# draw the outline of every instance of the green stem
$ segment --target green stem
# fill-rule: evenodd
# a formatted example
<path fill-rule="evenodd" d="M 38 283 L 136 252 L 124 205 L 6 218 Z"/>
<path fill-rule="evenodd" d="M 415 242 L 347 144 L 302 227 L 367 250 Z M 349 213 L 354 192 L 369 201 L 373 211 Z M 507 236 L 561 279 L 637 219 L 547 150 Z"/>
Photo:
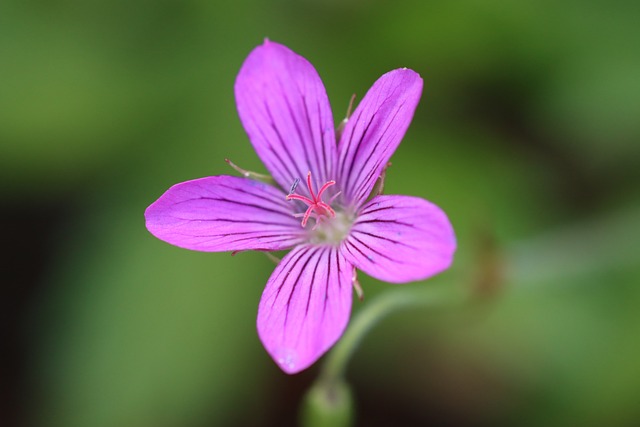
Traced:
<path fill-rule="evenodd" d="M 353 425 L 354 415 L 354 407 L 352 393 L 348 385 L 344 380 L 344 374 L 349 361 L 365 335 L 380 321 L 393 312 L 415 307 L 442 305 L 451 305 L 463 301 L 460 294 L 456 294 L 451 288 L 431 287 L 415 289 L 396 289 L 383 293 L 362 308 L 354 317 L 347 331 L 326 358 L 320 374 L 305 396 L 301 413 L 301 425 L 308 427 L 348 427 Z"/>
<path fill-rule="evenodd" d="M 418 290 L 412 289 L 397 289 L 385 292 L 366 305 L 354 316 L 349 327 L 343 336 L 328 355 L 323 366 L 317 381 L 330 387 L 333 384 L 338 384 L 342 382 L 347 364 L 353 354 L 367 333 L 380 321 L 388 315 L 394 312 L 413 307 L 431 306 L 461 301 L 460 295 L 456 295 L 449 289 L 445 290 L 439 287 L 429 287 Z"/>

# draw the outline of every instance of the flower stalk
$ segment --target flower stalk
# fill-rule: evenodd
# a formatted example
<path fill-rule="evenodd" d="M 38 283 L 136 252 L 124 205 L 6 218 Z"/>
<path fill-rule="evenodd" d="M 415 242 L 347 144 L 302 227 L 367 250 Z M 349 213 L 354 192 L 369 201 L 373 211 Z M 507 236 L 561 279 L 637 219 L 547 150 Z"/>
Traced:
<path fill-rule="evenodd" d="M 349 426 L 353 424 L 355 411 L 352 393 L 344 377 L 348 363 L 364 338 L 378 323 L 389 315 L 408 309 L 419 307 L 453 306 L 465 300 L 463 294 L 439 287 L 430 287 L 426 289 L 396 289 L 385 292 L 374 299 L 360 310 L 354 317 L 349 327 L 341 339 L 328 354 L 322 366 L 320 374 L 304 398 L 301 415 L 302 425 L 306 427 L 326 426 Z"/>
<path fill-rule="evenodd" d="M 448 289 L 433 286 L 425 289 L 396 289 L 382 293 L 367 304 L 354 316 L 350 325 L 341 339 L 327 356 L 322 368 L 318 381 L 329 384 L 340 383 L 345 374 L 346 366 L 364 338 L 374 326 L 389 315 L 400 311 L 417 307 L 428 307 L 448 305 L 461 302 L 464 298 Z"/>

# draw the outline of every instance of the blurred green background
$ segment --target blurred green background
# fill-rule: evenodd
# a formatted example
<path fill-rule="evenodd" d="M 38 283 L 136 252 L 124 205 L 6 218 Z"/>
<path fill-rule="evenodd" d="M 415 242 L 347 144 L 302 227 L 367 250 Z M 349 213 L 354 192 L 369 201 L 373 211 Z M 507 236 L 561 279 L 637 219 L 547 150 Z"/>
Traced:
<path fill-rule="evenodd" d="M 233 173 L 223 161 L 226 156 L 247 169 L 264 171 L 238 121 L 232 85 L 245 56 L 266 37 L 289 46 L 312 62 L 325 82 L 336 120 L 342 119 L 352 92 L 361 97 L 381 73 L 406 66 L 422 74 L 426 86 L 416 116 L 388 171 L 386 192 L 418 195 L 437 203 L 451 216 L 460 244 L 453 269 L 427 282 L 404 285 L 413 288 L 436 286 L 473 290 L 474 302 L 452 309 L 415 309 L 389 317 L 367 337 L 349 366 L 348 377 L 356 396 L 359 426 L 443 425 L 458 426 L 631 426 L 640 424 L 640 145 L 640 4 L 636 1 L 441 1 L 291 0 L 222 2 L 199 0 L 12 0 L 0 2 L 0 171 L 3 229 L 3 328 L 7 371 L 0 421 L 2 425 L 57 427 L 294 426 L 301 396 L 317 375 L 317 366 L 293 378 L 280 372 L 260 345 L 255 328 L 257 304 L 273 264 L 260 253 L 208 254 L 177 249 L 154 238 L 144 229 L 143 210 L 173 183 L 204 176 Z M 390 286 L 361 276 L 366 300 L 354 303 L 354 313 Z"/>

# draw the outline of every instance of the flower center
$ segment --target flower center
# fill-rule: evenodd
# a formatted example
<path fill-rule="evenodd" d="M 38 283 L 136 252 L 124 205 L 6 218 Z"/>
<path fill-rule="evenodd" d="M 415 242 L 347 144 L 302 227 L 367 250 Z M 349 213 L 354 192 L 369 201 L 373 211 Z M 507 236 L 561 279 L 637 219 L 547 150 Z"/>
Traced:
<path fill-rule="evenodd" d="M 311 230 L 310 236 L 313 243 L 340 243 L 347 234 L 353 222 L 352 216 L 340 210 L 336 211 L 330 205 L 332 202 L 340 193 L 334 194 L 328 202 L 323 202 L 322 197 L 326 190 L 337 183 L 333 180 L 328 181 L 322 185 L 317 193 L 314 192 L 311 176 L 311 171 L 307 176 L 307 186 L 310 197 L 305 196 L 295 193 L 299 179 L 294 182 L 289 193 L 286 197 L 286 200 L 297 200 L 303 202 L 307 207 L 306 212 L 294 215 L 302 218 L 301 226 L 305 227 L 310 217 L 315 220 L 315 224 Z"/>
<path fill-rule="evenodd" d="M 316 228 L 322 218 L 327 217 L 335 218 L 335 211 L 326 203 L 322 201 L 322 195 L 328 188 L 336 184 L 333 180 L 326 182 L 320 189 L 316 195 L 314 191 L 311 178 L 311 172 L 308 172 L 307 179 L 307 185 L 311 198 L 294 193 L 300 180 L 297 179 L 292 186 L 290 191 L 285 200 L 298 200 L 304 202 L 308 207 L 306 211 L 303 215 L 302 226 L 305 227 L 310 217 L 313 216 L 316 220 Z"/>

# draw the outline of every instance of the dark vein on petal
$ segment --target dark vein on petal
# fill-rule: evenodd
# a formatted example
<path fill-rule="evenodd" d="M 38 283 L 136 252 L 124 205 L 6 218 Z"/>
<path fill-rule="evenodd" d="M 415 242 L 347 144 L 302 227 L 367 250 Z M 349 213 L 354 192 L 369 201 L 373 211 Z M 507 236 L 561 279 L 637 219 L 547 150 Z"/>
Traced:
<path fill-rule="evenodd" d="M 223 237 L 250 235 L 254 235 L 258 233 L 264 232 L 264 230 L 258 231 L 253 231 L 233 232 L 229 232 L 217 234 L 189 234 L 178 232 L 172 232 L 170 233 L 177 236 L 194 237 L 206 237 L 210 238 Z M 284 234 L 291 231 L 268 230 L 272 233 L 277 233 L 279 234 L 264 235 L 262 236 L 271 237 L 277 237 L 297 238 L 301 237 L 303 233 L 300 233 L 297 235 L 293 233 L 289 234 Z"/>
<path fill-rule="evenodd" d="M 299 270 L 298 275 L 295 280 L 293 284 L 286 304 L 286 308 L 284 325 L 286 331 L 286 327 L 288 320 L 288 315 L 290 311 L 290 307 L 292 299 L 301 277 L 307 266 L 316 255 L 318 251 L 318 249 L 309 256 L 304 264 Z"/>
<path fill-rule="evenodd" d="M 322 317 L 324 321 L 324 318 L 328 301 L 329 297 L 329 293 L 328 291 L 329 287 L 329 283 L 331 279 L 332 265 L 331 255 L 331 251 L 330 251 L 327 256 L 328 262 L 326 280 L 325 287 L 324 300 Z"/>
<path fill-rule="evenodd" d="M 259 243 L 263 245 L 266 244 L 274 244 L 278 243 L 291 242 L 291 245 L 294 245 L 297 241 L 297 239 L 291 236 L 284 238 L 276 239 L 265 241 L 260 241 L 261 237 L 254 238 L 252 237 L 246 237 L 241 239 L 237 239 L 231 240 L 219 237 L 220 236 L 209 239 L 203 240 L 199 239 L 202 237 L 210 237 L 208 236 L 187 236 L 192 238 L 191 241 L 195 244 L 202 245 L 206 244 L 210 244 L 214 242 L 217 244 L 229 244 L 236 243 L 241 241 L 250 240 L 256 240 L 256 244 Z M 252 246 L 251 250 L 256 250 L 259 248 L 253 248 Z"/>
<path fill-rule="evenodd" d="M 414 228 L 416 227 L 412 224 L 403 222 L 395 220 L 377 219 L 372 219 L 370 220 L 359 220 L 358 219 L 357 224 L 362 224 L 375 222 L 392 223 L 398 224 L 400 225 L 404 225 L 408 227 Z"/>
<path fill-rule="evenodd" d="M 286 162 L 285 163 L 278 153 L 279 150 L 274 147 L 261 129 L 258 128 L 258 131 L 262 137 L 267 146 L 269 152 L 276 158 L 277 162 L 270 162 L 272 167 L 277 166 L 273 168 L 278 170 L 274 171 L 276 172 L 284 179 L 291 182 L 294 175 L 289 168 Z M 272 129 L 273 128 L 274 124 L 271 124 Z M 284 168 L 284 174 L 282 168 Z M 276 133 L 277 137 L 279 135 Z"/>
<path fill-rule="evenodd" d="M 336 263 L 338 272 L 337 275 L 338 279 L 339 289 L 341 289 L 341 287 L 342 281 L 340 280 L 342 269 L 340 266 L 340 253 L 337 249 L 335 252 L 336 256 Z"/>
<path fill-rule="evenodd" d="M 292 263 L 300 258 L 300 256 L 296 257 L 291 257 L 283 259 L 276 269 L 277 275 L 271 278 L 270 281 L 277 282 L 283 273 L 288 271 L 288 266 Z M 301 247 L 300 252 L 306 251 L 306 247 Z M 283 280 L 278 287 L 279 290 L 284 284 Z M 295 249 L 290 252 L 290 254 L 297 250 Z"/>
<path fill-rule="evenodd" d="M 385 138 L 386 134 L 393 124 L 396 118 L 403 106 L 405 102 L 402 102 L 401 104 L 395 107 L 395 111 L 392 117 L 388 117 L 386 121 L 386 125 L 384 129 L 377 140 L 373 148 L 371 149 L 367 158 L 363 163 L 363 169 L 367 165 L 374 153 L 376 153 L 381 142 Z M 387 102 L 388 98 L 387 99 L 383 102 Z M 388 151 L 386 148 L 384 152 Z M 383 157 L 382 155 L 378 157 Z"/>
<path fill-rule="evenodd" d="M 293 163 L 289 154 L 287 150 L 284 149 L 285 145 L 284 141 L 281 135 L 276 126 L 274 121 L 273 116 L 268 105 L 266 101 L 264 103 L 264 107 L 266 115 L 267 116 L 265 121 L 267 121 L 269 126 L 274 133 L 279 144 L 279 146 L 275 146 L 269 143 L 269 148 L 273 154 L 278 160 L 280 163 L 286 170 L 288 174 L 288 180 L 292 180 L 295 175 L 288 166 Z M 280 151 L 284 151 L 287 156 L 290 160 L 289 164 L 283 160 L 279 153 Z"/>
<path fill-rule="evenodd" d="M 344 185 L 349 194 L 349 196 L 353 196 L 352 191 L 354 190 L 351 186 L 352 177 L 357 177 L 358 174 L 354 173 L 354 165 L 359 153 L 365 139 L 374 120 L 378 113 L 378 109 L 369 119 L 365 127 L 359 138 L 355 151 L 351 158 L 351 163 L 349 169 L 350 172 L 347 176 L 346 181 Z"/>
<path fill-rule="evenodd" d="M 369 208 L 368 210 L 364 208 L 361 212 L 361 216 L 363 216 L 371 214 L 379 211 L 393 209 L 399 209 L 391 205 L 384 206 L 380 207 L 378 207 L 377 203 L 376 205 L 372 204 Z M 376 209 L 372 209 L 375 205 Z"/>
<path fill-rule="evenodd" d="M 302 129 L 299 128 L 298 122 L 294 121 L 302 149 L 307 166 L 312 173 L 316 175 L 316 179 L 318 178 L 317 175 L 318 171 L 317 166 L 317 162 L 311 162 L 311 157 L 307 148 L 307 144 L 311 144 L 311 149 L 315 145 L 315 141 L 313 139 L 313 134 L 309 125 L 309 112 L 307 109 L 307 102 L 303 93 L 300 93 L 300 97 L 302 98 L 302 105 L 304 109 L 304 115 L 303 119 L 307 124 L 308 129 L 309 127 L 309 140 L 308 140 L 302 136 Z M 287 105 L 291 111 L 288 101 Z M 289 113 L 293 116 L 293 112 Z M 315 151 L 314 156 L 315 158 Z"/>
<path fill-rule="evenodd" d="M 368 190 L 369 194 L 373 188 L 373 183 L 370 183 L 370 181 L 374 181 L 379 177 L 382 170 L 380 161 L 378 161 L 373 168 L 369 168 L 368 167 L 369 171 L 365 178 L 360 180 L 360 185 L 355 194 L 353 198 L 354 200 L 359 201 L 369 195 L 364 193 Z"/>
<path fill-rule="evenodd" d="M 305 154 L 307 158 L 309 169 L 313 174 L 317 174 L 321 173 L 319 166 L 319 158 L 316 150 L 316 146 L 319 141 L 317 141 L 313 134 L 311 120 L 312 116 L 310 115 L 307 103 L 307 99 L 306 92 L 310 85 L 310 90 L 316 89 L 316 84 L 312 83 L 309 85 L 305 84 L 305 89 L 301 88 L 298 81 L 296 81 L 296 87 L 301 98 L 305 116 L 304 116 L 310 140 L 311 146 L 316 164 L 311 164 L 311 158 L 305 148 Z M 304 140 L 301 141 L 304 150 Z M 315 178 L 325 178 L 321 176 Z"/>
<path fill-rule="evenodd" d="M 332 179 L 329 172 L 329 167 L 327 159 L 326 148 L 325 132 L 323 128 L 323 124 L 322 109 L 320 103 L 320 99 L 316 97 L 317 103 L 317 109 L 319 117 L 318 123 L 320 140 L 322 152 L 322 162 L 324 169 L 325 176 L 324 174 L 323 180 L 328 180 Z M 329 143 L 335 144 L 335 141 L 329 141 Z"/>
<path fill-rule="evenodd" d="M 280 277 L 284 272 L 286 277 L 283 278 L 276 292 L 275 298 L 273 300 L 271 310 L 279 298 L 279 296 L 281 291 L 287 282 L 288 277 L 290 273 L 294 270 L 297 264 L 305 257 L 307 253 L 311 248 L 309 247 L 302 247 L 296 257 L 290 257 L 285 265 L 282 266 L 278 275 L 273 280 L 274 282 L 279 280 Z M 293 263 L 291 267 L 288 266 Z"/>
<path fill-rule="evenodd" d="M 215 197 L 200 197 L 196 199 L 183 200 L 179 202 L 175 202 L 174 205 L 178 205 L 183 203 L 187 203 L 196 200 L 208 200 L 210 201 L 227 203 L 244 206 L 257 209 L 266 211 L 271 213 L 289 217 L 291 216 L 291 212 L 283 212 L 282 210 L 278 210 L 255 204 L 241 201 Z"/>
<path fill-rule="evenodd" d="M 245 100 L 248 109 L 247 114 L 259 118 L 259 120 L 251 120 L 254 126 L 253 129 L 261 138 L 264 143 L 265 150 L 261 150 L 262 146 L 260 143 L 257 147 L 254 146 L 259 154 L 262 152 L 268 161 L 269 170 L 283 179 L 289 180 L 287 175 L 291 176 L 293 175 L 277 153 L 272 144 L 272 138 L 268 138 L 262 125 L 258 125 L 258 122 L 262 123 L 268 121 L 267 115 L 265 109 L 262 108 L 263 103 L 257 102 L 252 98 L 247 96 Z M 248 132 L 251 142 L 253 143 L 252 133 Z M 256 88 L 255 90 L 260 92 L 263 88 Z M 272 158 L 275 157 L 276 161 Z M 266 103 L 264 105 L 266 108 Z"/>
<path fill-rule="evenodd" d="M 294 160 L 286 146 L 284 139 L 275 125 L 275 121 L 267 103 L 265 101 L 265 107 L 270 120 L 270 124 L 272 128 L 276 134 L 280 142 L 282 151 L 285 153 L 291 162 L 298 174 L 297 178 L 301 178 L 306 175 L 299 169 L 299 164 Z M 291 182 L 297 177 L 293 174 L 290 174 Z"/>
<path fill-rule="evenodd" d="M 286 202 L 285 195 L 278 190 L 274 187 L 270 187 L 269 191 L 274 190 L 275 194 L 269 193 L 266 196 L 261 193 L 263 190 L 259 190 L 260 192 L 250 192 L 243 188 L 236 187 L 221 183 L 216 184 L 216 185 L 230 190 L 239 192 L 259 199 L 268 202 L 273 205 L 284 208 L 289 209 L 290 205 Z M 256 187 L 246 186 L 249 188 L 254 188 Z"/>
<path fill-rule="evenodd" d="M 395 240 L 391 238 L 387 237 L 381 235 L 368 232 L 357 229 L 353 229 L 352 228 L 351 233 L 358 233 L 366 235 L 375 238 L 387 241 L 396 244 L 405 246 L 413 248 L 409 245 L 399 240 Z"/>
<path fill-rule="evenodd" d="M 358 117 L 349 119 L 349 121 L 354 120 L 348 139 L 345 140 L 346 149 L 344 151 L 344 158 L 341 154 L 340 162 L 340 174 L 339 174 L 343 191 L 346 190 L 346 186 L 344 185 L 345 177 L 345 169 L 346 163 L 350 155 L 349 153 L 352 149 L 352 143 L 356 128 L 357 122 L 358 124 L 363 113 L 362 110 L 358 112 Z M 344 133 L 342 137 L 343 139 L 346 135 Z"/>
<path fill-rule="evenodd" d="M 360 180 L 360 189 L 355 189 L 356 193 L 355 196 L 362 197 L 360 193 L 365 192 L 366 184 L 370 178 L 371 174 L 375 174 L 379 166 L 373 168 L 369 168 L 368 165 L 373 155 L 378 152 L 379 145 L 381 144 L 387 133 L 394 123 L 397 116 L 405 103 L 404 101 L 396 106 L 393 116 L 387 117 L 386 126 L 378 138 L 373 147 L 369 150 L 369 154 L 362 164 L 361 170 L 365 170 L 370 169 L 370 173 L 366 180 Z M 378 165 L 382 163 L 382 159 L 389 158 L 388 153 L 389 149 L 388 144 L 384 149 L 384 153 L 377 156 L 378 160 Z M 386 103 L 390 98 L 389 96 L 382 104 Z M 364 134 L 362 138 L 364 140 Z"/>
<path fill-rule="evenodd" d="M 285 237 L 280 235 L 261 235 L 257 236 L 251 236 L 235 239 L 231 243 L 235 243 L 248 240 L 254 240 L 269 239 L 276 238 L 278 239 L 269 240 L 268 243 L 274 243 L 282 242 L 290 240 L 293 236 L 289 236 Z M 268 242 L 259 242 L 262 243 L 266 243 Z M 226 237 L 228 236 L 223 236 Z"/>
<path fill-rule="evenodd" d="M 323 258 L 323 251 L 321 248 L 321 252 L 320 256 L 317 261 L 312 275 L 311 283 L 309 289 L 308 297 L 306 306 L 305 311 L 305 318 L 307 316 L 311 300 L 313 289 L 315 283 L 315 279 L 318 268 Z"/>
<path fill-rule="evenodd" d="M 375 249 L 355 236 L 352 235 L 348 238 L 353 239 L 354 239 L 368 250 L 369 250 L 391 261 L 399 263 L 406 263 L 402 260 L 398 260 L 387 255 Z M 374 261 L 370 259 L 367 257 L 368 260 L 373 263 Z M 357 247 L 352 243 L 354 242 L 351 242 L 354 247 Z"/>
<path fill-rule="evenodd" d="M 295 130 L 298 137 L 299 145 L 302 150 L 306 164 L 309 170 L 313 170 L 307 150 L 306 143 L 306 138 L 304 138 L 300 127 L 296 119 L 296 115 L 293 110 L 288 97 L 281 82 L 278 81 L 281 87 L 285 104 L 287 108 L 290 118 Z M 300 93 L 302 100 L 303 105 L 305 104 L 304 95 Z"/>
<path fill-rule="evenodd" d="M 231 223 L 254 224 L 258 224 L 273 225 L 285 227 L 291 227 L 292 223 L 281 223 L 264 221 L 256 220 L 251 220 L 239 219 L 237 220 L 225 218 L 211 218 L 205 219 L 195 218 L 195 219 L 172 216 L 172 218 L 180 220 L 187 222 L 195 222 L 193 221 L 202 222 L 224 222 Z M 179 227 L 181 225 L 175 225 L 175 227 Z"/>
<path fill-rule="evenodd" d="M 364 253 L 357 247 L 351 242 L 347 241 L 348 244 L 345 244 L 344 246 L 349 253 L 350 253 L 353 258 L 357 260 L 358 258 L 351 250 L 352 247 L 359 252 L 362 256 L 364 258 L 368 260 L 367 255 Z"/>

